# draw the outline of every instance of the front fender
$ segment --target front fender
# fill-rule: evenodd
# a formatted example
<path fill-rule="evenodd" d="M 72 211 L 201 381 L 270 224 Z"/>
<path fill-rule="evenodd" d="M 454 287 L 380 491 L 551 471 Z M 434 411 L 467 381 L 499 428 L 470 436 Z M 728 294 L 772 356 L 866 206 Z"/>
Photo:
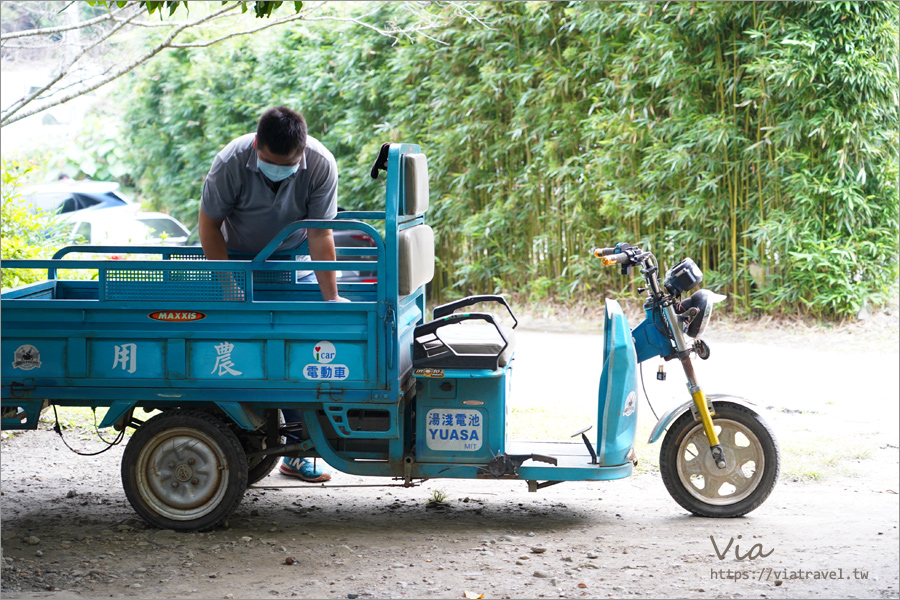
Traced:
<path fill-rule="evenodd" d="M 664 414 L 658 421 L 650 435 L 648 443 L 653 443 L 657 441 L 673 422 L 683 414 L 691 409 L 694 403 L 693 399 L 673 408 Z M 725 394 L 710 394 L 705 397 L 712 402 L 714 406 L 720 402 L 726 402 L 743 406 L 752 410 L 758 412 L 758 406 L 754 403 L 744 398 Z"/>

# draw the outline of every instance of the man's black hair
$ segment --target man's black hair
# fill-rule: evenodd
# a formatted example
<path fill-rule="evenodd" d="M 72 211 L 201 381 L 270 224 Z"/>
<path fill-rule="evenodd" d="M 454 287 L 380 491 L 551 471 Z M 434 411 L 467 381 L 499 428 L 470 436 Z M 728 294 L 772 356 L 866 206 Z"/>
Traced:
<path fill-rule="evenodd" d="M 307 125 L 303 116 L 299 113 L 285 106 L 279 106 L 266 110 L 259 119 L 257 131 L 257 144 L 273 154 L 285 156 L 293 154 L 299 149 L 305 148 L 307 139 Z"/>

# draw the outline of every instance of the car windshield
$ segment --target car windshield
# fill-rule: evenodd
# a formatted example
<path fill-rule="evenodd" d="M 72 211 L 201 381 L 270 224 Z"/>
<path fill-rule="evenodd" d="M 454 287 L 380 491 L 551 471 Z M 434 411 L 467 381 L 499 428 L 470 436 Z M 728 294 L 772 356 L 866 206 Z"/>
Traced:
<path fill-rule="evenodd" d="M 37 210 L 54 212 L 62 206 L 66 201 L 71 199 L 71 194 L 67 192 L 48 192 L 44 193 L 35 193 L 22 195 L 24 200 L 32 205 Z"/>
<path fill-rule="evenodd" d="M 164 235 L 170 237 L 184 237 L 187 233 L 175 222 L 167 219 L 159 218 L 140 218 L 139 221 L 146 226 L 149 231 L 148 237 L 159 238 Z"/>
<path fill-rule="evenodd" d="M 24 202 L 30 204 L 33 212 L 43 211 L 63 213 L 68 213 L 89 208 L 100 208 L 129 205 L 129 201 L 108 187 L 116 188 L 118 184 L 107 182 L 65 182 L 54 184 L 41 184 L 31 187 L 24 188 L 22 194 Z"/>

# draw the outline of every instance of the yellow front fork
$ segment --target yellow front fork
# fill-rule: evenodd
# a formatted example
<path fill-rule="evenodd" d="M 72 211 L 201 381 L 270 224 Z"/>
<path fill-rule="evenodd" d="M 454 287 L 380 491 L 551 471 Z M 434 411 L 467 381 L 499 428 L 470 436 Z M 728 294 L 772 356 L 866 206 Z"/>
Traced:
<path fill-rule="evenodd" d="M 713 425 L 712 417 L 713 413 L 710 412 L 705 396 L 702 390 L 699 389 L 691 394 L 697 408 L 708 439 L 711 447 L 719 445 L 719 441 Z"/>
<path fill-rule="evenodd" d="M 689 351 L 685 343 L 673 306 L 670 304 L 665 310 L 677 351 L 686 375 L 689 390 L 695 404 L 709 442 L 712 456 L 717 466 L 724 469 L 727 465 L 721 445 L 713 425 L 712 416 L 713 412 L 708 405 L 705 396 L 698 383 L 689 356 Z"/>

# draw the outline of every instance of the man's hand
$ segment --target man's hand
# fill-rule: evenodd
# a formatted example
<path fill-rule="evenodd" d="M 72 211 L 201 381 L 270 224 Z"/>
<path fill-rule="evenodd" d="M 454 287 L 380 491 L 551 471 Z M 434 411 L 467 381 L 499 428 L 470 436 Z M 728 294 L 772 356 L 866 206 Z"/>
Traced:
<path fill-rule="evenodd" d="M 224 220 L 218 220 L 210 218 L 202 209 L 199 211 L 198 224 L 198 229 L 201 245 L 205 255 L 208 260 L 228 260 L 228 253 L 221 227 Z"/>
<path fill-rule="evenodd" d="M 336 261 L 336 255 L 332 230 L 318 229 L 307 229 L 309 251 L 311 259 L 315 261 Z M 338 295 L 335 271 L 316 271 L 316 276 L 324 301 L 348 301 Z"/>
<path fill-rule="evenodd" d="M 199 212 L 198 227 L 201 244 L 207 260 L 228 260 L 228 253 L 221 227 L 223 220 L 215 220 L 205 214 L 201 208 Z M 225 300 L 234 301 L 244 301 L 245 297 L 243 289 L 239 286 L 231 272 L 221 271 L 216 273 L 216 277 L 222 285 Z"/>

